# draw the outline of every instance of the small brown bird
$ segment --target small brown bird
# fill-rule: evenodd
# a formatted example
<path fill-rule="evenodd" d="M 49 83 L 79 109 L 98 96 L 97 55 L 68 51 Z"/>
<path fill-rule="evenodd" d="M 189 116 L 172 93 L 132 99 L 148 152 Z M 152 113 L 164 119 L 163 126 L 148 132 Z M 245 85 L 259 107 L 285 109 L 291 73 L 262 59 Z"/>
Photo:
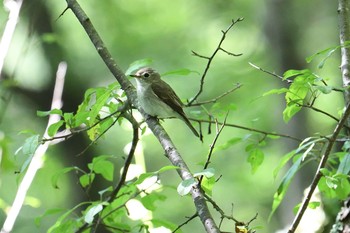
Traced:
<path fill-rule="evenodd" d="M 146 113 L 152 116 L 162 118 L 171 118 L 175 117 L 180 119 L 184 121 L 196 136 L 199 137 L 198 133 L 188 119 L 182 108 L 183 104 L 172 88 L 165 82 L 161 79 L 160 74 L 153 69 L 147 67 L 141 69 L 137 71 L 135 75 L 130 75 L 136 78 L 137 88 L 137 92 L 138 100 L 140 105 Z"/>

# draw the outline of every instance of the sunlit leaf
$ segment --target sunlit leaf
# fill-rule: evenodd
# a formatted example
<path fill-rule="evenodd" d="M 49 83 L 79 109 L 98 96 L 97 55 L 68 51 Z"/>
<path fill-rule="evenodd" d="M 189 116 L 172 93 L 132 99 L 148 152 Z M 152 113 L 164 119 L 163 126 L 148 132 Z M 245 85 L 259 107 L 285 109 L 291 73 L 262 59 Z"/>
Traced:
<path fill-rule="evenodd" d="M 182 196 L 186 195 L 191 191 L 192 187 L 196 185 L 197 183 L 197 182 L 194 178 L 190 178 L 190 179 L 185 180 L 180 183 L 177 188 L 177 192 Z"/>
<path fill-rule="evenodd" d="M 207 177 L 208 178 L 213 177 L 215 174 L 215 169 L 213 168 L 208 168 L 206 169 L 202 170 L 204 171 L 198 172 L 193 174 L 194 177 L 203 176 Z"/>
<path fill-rule="evenodd" d="M 258 148 L 255 148 L 251 150 L 250 149 L 249 154 L 247 160 L 250 163 L 251 167 L 251 172 L 254 174 L 263 162 L 264 160 L 264 154 L 262 150 Z"/>
<path fill-rule="evenodd" d="M 94 218 L 94 216 L 95 216 L 101 212 L 103 208 L 103 205 L 101 203 L 97 203 L 99 204 L 94 205 L 91 207 L 89 209 L 86 213 L 84 217 L 84 221 L 89 224 L 91 224 Z"/>
<path fill-rule="evenodd" d="M 312 201 L 314 202 L 309 202 L 308 204 L 308 208 L 313 209 L 315 209 L 321 205 L 321 203 L 316 201 Z M 298 211 L 301 206 L 301 203 L 300 203 L 293 208 L 293 213 L 296 214 L 297 214 Z"/>
<path fill-rule="evenodd" d="M 338 167 L 337 173 L 346 174 L 348 174 L 350 171 L 350 153 L 345 153 L 344 157 L 340 160 L 340 163 Z"/>
<path fill-rule="evenodd" d="M 286 88 L 282 88 L 278 89 L 273 89 L 264 93 L 263 96 L 266 96 L 274 94 L 280 94 L 288 92 L 288 89 Z"/>
<path fill-rule="evenodd" d="M 93 171 L 98 174 L 101 174 L 105 179 L 109 181 L 113 181 L 114 170 L 114 166 L 112 162 L 106 160 L 112 156 L 106 155 L 108 156 L 99 156 L 94 158 L 92 162 L 88 164 L 89 169 Z"/>
<path fill-rule="evenodd" d="M 216 184 L 216 180 L 214 176 L 210 177 L 211 178 L 207 177 L 204 176 L 201 183 L 201 186 L 207 195 L 208 194 L 210 197 L 212 194 L 212 192 L 215 182 Z"/>
<path fill-rule="evenodd" d="M 58 109 L 52 109 L 54 110 L 46 111 L 37 111 L 37 116 L 40 117 L 45 117 L 51 114 L 57 114 L 61 116 L 62 116 L 62 110 Z"/>
<path fill-rule="evenodd" d="M 22 147 L 22 152 L 26 157 L 30 157 L 33 156 L 35 151 L 39 144 L 39 135 L 33 135 L 26 139 Z"/>
<path fill-rule="evenodd" d="M 288 171 L 283 178 L 276 192 L 275 192 L 273 201 L 271 213 L 270 212 L 269 219 L 270 219 L 282 201 L 294 176 L 299 169 L 302 161 L 302 157 L 300 155 L 298 160 L 296 160 L 296 161 Z"/>
<path fill-rule="evenodd" d="M 55 123 L 50 125 L 48 129 L 48 134 L 51 138 L 52 137 L 56 134 L 59 129 L 64 123 L 64 122 L 65 121 L 61 120 Z"/>
<path fill-rule="evenodd" d="M 293 150 L 292 151 L 283 156 L 280 161 L 278 165 L 274 170 L 273 173 L 273 177 L 276 178 L 279 172 L 295 154 L 296 152 L 297 151 Z"/>
<path fill-rule="evenodd" d="M 170 165 L 169 166 L 165 166 L 158 170 L 157 173 L 162 173 L 166 171 L 179 169 L 179 167 Z"/>
<path fill-rule="evenodd" d="M 154 192 L 145 196 L 140 199 L 141 202 L 145 208 L 152 211 L 156 210 L 156 207 L 155 202 L 159 201 L 163 201 L 166 200 L 167 197 L 166 196 L 159 193 Z"/>
<path fill-rule="evenodd" d="M 83 225 L 83 223 L 78 221 L 79 220 L 75 220 L 71 219 L 67 220 L 65 219 L 70 215 L 77 209 L 84 205 L 91 203 L 89 202 L 82 202 L 70 209 L 58 218 L 58 219 L 53 226 L 50 227 L 47 232 L 50 233 L 70 232 L 73 232 L 82 225 Z"/>
<path fill-rule="evenodd" d="M 95 177 L 95 173 L 86 173 L 88 174 L 83 174 L 83 175 L 79 177 L 79 181 L 82 187 L 84 188 L 90 185 L 91 185 L 91 184 L 93 181 Z"/>
<path fill-rule="evenodd" d="M 315 86 L 315 88 L 324 94 L 328 94 L 332 92 L 333 91 L 333 87 L 329 86 Z"/>

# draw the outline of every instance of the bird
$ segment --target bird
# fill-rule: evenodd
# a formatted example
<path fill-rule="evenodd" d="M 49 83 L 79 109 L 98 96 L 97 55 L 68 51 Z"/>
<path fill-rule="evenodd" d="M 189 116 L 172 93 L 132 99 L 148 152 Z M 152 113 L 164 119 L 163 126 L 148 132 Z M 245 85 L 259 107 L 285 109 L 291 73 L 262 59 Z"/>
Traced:
<path fill-rule="evenodd" d="M 185 122 L 191 130 L 195 136 L 200 137 L 197 131 L 191 123 L 183 110 L 183 103 L 173 89 L 166 82 L 162 80 L 160 74 L 155 70 L 149 67 L 145 67 L 138 70 L 134 75 L 129 75 L 136 78 L 136 85 L 138 101 L 140 106 L 148 115 L 159 118 L 178 118 Z"/>

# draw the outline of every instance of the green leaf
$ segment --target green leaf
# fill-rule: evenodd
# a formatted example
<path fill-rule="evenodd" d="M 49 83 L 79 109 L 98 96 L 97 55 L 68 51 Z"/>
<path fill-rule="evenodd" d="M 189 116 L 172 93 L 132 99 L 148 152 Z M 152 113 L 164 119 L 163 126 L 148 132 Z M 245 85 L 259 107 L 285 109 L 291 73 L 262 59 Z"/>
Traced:
<path fill-rule="evenodd" d="M 40 117 L 45 117 L 51 114 L 57 114 L 61 116 L 62 116 L 62 110 L 58 109 L 52 109 L 54 110 L 46 111 L 37 111 L 37 116 Z"/>
<path fill-rule="evenodd" d="M 186 195 L 191 191 L 192 187 L 196 185 L 197 183 L 197 181 L 193 178 L 189 178 L 191 179 L 184 180 L 179 184 L 177 188 L 177 192 L 182 196 Z"/>
<path fill-rule="evenodd" d="M 165 166 L 158 170 L 157 173 L 162 173 L 166 171 L 172 170 L 176 170 L 180 168 L 178 166 L 174 166 L 170 165 L 169 166 Z"/>
<path fill-rule="evenodd" d="M 285 175 L 277 190 L 274 195 L 274 201 L 273 199 L 272 209 L 268 219 L 270 220 L 272 216 L 282 201 L 294 176 L 299 169 L 302 161 L 302 157 L 300 156 L 295 162 Z"/>
<path fill-rule="evenodd" d="M 178 225 L 167 221 L 162 219 L 152 219 L 151 221 L 153 226 L 156 227 L 163 227 L 169 229 L 173 232 L 174 230 L 178 228 Z M 181 229 L 180 229 L 175 232 L 177 233 L 181 233 Z M 166 232 L 168 232 L 167 230 Z"/>
<path fill-rule="evenodd" d="M 339 184 L 336 189 L 335 191 L 337 195 L 338 199 L 343 200 L 344 200 L 349 196 L 350 192 L 350 184 L 348 179 L 346 175 L 342 175 L 344 176 L 339 177 Z"/>
<path fill-rule="evenodd" d="M 199 72 L 191 70 L 186 68 L 183 68 L 181 69 L 170 71 L 167 72 L 162 74 L 161 76 L 164 77 L 162 76 L 173 75 L 179 75 L 184 76 L 188 75 L 192 73 L 195 73 L 199 75 Z"/>
<path fill-rule="evenodd" d="M 283 156 L 278 165 L 274 170 L 273 173 L 273 177 L 276 178 L 279 172 L 295 154 L 296 152 L 297 151 L 293 150 L 292 151 Z"/>
<path fill-rule="evenodd" d="M 298 70 L 290 69 L 291 70 L 287 70 L 283 75 L 283 78 L 284 80 L 295 76 L 299 76 L 302 75 L 302 76 L 311 74 L 311 71 L 307 69 L 302 70 Z"/>
<path fill-rule="evenodd" d="M 103 205 L 100 203 L 96 204 L 95 204 L 88 208 L 88 210 L 85 215 L 84 217 L 84 221 L 89 224 L 91 224 L 94 218 L 94 216 L 95 216 L 100 213 L 103 209 Z"/>
<path fill-rule="evenodd" d="M 50 125 L 48 129 L 48 134 L 51 138 L 52 137 L 56 134 L 59 129 L 64 123 L 64 122 L 65 121 L 61 120 L 55 123 Z"/>
<path fill-rule="evenodd" d="M 279 89 L 273 89 L 269 91 L 264 93 L 262 96 L 266 96 L 274 94 L 280 94 L 288 92 L 288 89 L 286 88 L 281 88 Z"/>
<path fill-rule="evenodd" d="M 215 183 L 216 183 L 216 181 L 215 177 L 209 177 L 211 178 L 204 176 L 201 183 L 201 186 L 207 195 L 208 194 L 210 196 L 212 195 L 212 191 Z"/>
<path fill-rule="evenodd" d="M 317 77 L 309 70 L 287 70 L 284 75 L 284 79 L 294 76 L 296 76 L 293 81 L 288 90 L 285 96 L 286 104 L 287 105 L 283 113 L 283 118 L 285 122 L 288 122 L 295 114 L 301 110 L 304 100 L 311 87 L 314 83 Z"/>
<path fill-rule="evenodd" d="M 56 208 L 54 209 L 49 209 L 44 212 L 45 213 L 41 215 L 37 217 L 36 217 L 34 221 L 36 226 L 39 227 L 40 227 L 41 223 L 43 219 L 44 218 L 51 215 L 57 214 L 64 211 L 64 209 Z"/>
<path fill-rule="evenodd" d="M 113 181 L 114 171 L 114 167 L 113 163 L 107 160 L 108 159 L 112 157 L 110 155 L 106 155 L 104 156 L 99 156 L 94 158 L 92 162 L 88 164 L 89 169 L 94 172 L 98 174 L 101 174 L 105 179 L 109 181 Z"/>
<path fill-rule="evenodd" d="M 162 201 L 166 200 L 167 197 L 166 196 L 156 192 L 152 192 L 152 193 L 145 196 L 141 198 L 141 202 L 145 208 L 151 211 L 155 211 L 156 209 L 155 202 L 158 201 Z"/>
<path fill-rule="evenodd" d="M 236 137 L 232 138 L 225 142 L 224 144 L 216 146 L 213 151 L 213 153 L 214 153 L 221 150 L 225 150 L 234 145 L 242 141 L 242 138 L 240 137 Z"/>
<path fill-rule="evenodd" d="M 263 163 L 264 159 L 264 154 L 262 150 L 258 148 L 255 148 L 249 151 L 250 152 L 248 157 L 247 160 L 250 164 L 251 166 L 251 170 L 252 174 L 254 174 L 262 163 Z"/>
<path fill-rule="evenodd" d="M 155 174 L 157 173 L 151 172 L 147 173 L 145 173 L 141 174 L 137 180 L 136 180 L 134 184 L 136 185 L 140 184 L 146 180 L 146 179 L 157 175 Z"/>
<path fill-rule="evenodd" d="M 23 154 L 27 157 L 32 157 L 34 154 L 39 144 L 39 135 L 33 135 L 26 139 L 21 149 Z"/>
<path fill-rule="evenodd" d="M 208 178 L 210 178 L 214 176 L 215 174 L 215 169 L 213 168 L 208 168 L 206 169 L 202 170 L 204 171 L 198 172 L 193 174 L 194 177 L 204 176 Z"/>
<path fill-rule="evenodd" d="M 324 94 L 328 94 L 332 92 L 333 91 L 333 87 L 331 86 L 315 86 L 315 88 Z"/>
<path fill-rule="evenodd" d="M 309 202 L 308 204 L 308 208 L 313 209 L 317 209 L 315 208 L 320 207 L 321 203 L 316 201 L 312 201 L 314 202 Z M 298 213 L 296 212 L 298 212 L 301 205 L 301 203 L 300 203 L 293 208 L 293 213 L 296 214 Z"/>
<path fill-rule="evenodd" d="M 63 175 L 71 171 L 79 169 L 76 167 L 67 167 L 58 171 L 52 176 L 51 181 L 52 186 L 57 189 L 59 188 L 57 182 L 58 184 L 58 179 Z"/>
<path fill-rule="evenodd" d="M 72 113 L 64 113 L 63 117 L 66 124 L 66 127 L 67 129 L 75 127 L 74 124 L 74 114 Z"/>
<path fill-rule="evenodd" d="M 316 53 L 306 58 L 306 60 L 309 64 L 316 56 L 321 55 L 326 55 L 321 61 L 318 66 L 319 69 L 323 68 L 324 65 L 326 61 L 334 52 L 340 48 L 342 47 L 340 46 L 334 46 L 329 48 L 328 48 Z"/>
<path fill-rule="evenodd" d="M 82 187 L 84 188 L 88 186 L 90 186 L 93 181 L 95 177 L 95 173 L 90 173 L 86 174 L 83 174 L 83 175 L 79 177 L 79 181 Z"/>
<path fill-rule="evenodd" d="M 153 63 L 153 60 L 149 58 L 144 58 L 146 59 L 143 59 L 135 61 L 129 65 L 129 66 L 126 72 L 125 73 L 126 76 L 130 76 L 129 75 L 143 67 L 148 66 Z"/>
<path fill-rule="evenodd" d="M 109 99 L 111 92 L 104 89 L 102 94 L 96 94 L 96 102 L 92 105 L 91 110 L 89 115 L 90 119 L 90 125 L 93 125 L 95 122 L 96 118 L 99 114 L 103 106 L 105 106 L 108 99 Z"/>
<path fill-rule="evenodd" d="M 50 233 L 70 232 L 73 232 L 82 225 L 82 223 L 78 221 L 74 220 L 70 220 L 64 221 L 65 219 L 77 209 L 84 205 L 91 203 L 89 202 L 83 202 L 81 203 L 80 203 L 71 209 L 70 209 L 58 218 L 58 219 L 54 225 L 49 228 L 47 232 Z"/>
<path fill-rule="evenodd" d="M 345 155 L 340 161 L 340 163 L 338 167 L 337 173 L 344 174 L 348 174 L 350 171 L 350 153 L 345 153 Z"/>

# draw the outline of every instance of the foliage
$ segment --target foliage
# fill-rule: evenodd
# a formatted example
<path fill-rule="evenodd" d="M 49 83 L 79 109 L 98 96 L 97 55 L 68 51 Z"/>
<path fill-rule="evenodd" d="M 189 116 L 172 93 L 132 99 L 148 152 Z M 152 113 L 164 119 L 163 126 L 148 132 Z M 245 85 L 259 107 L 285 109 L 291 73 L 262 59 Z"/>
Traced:
<path fill-rule="evenodd" d="M 159 42 L 158 27 L 136 30 L 139 34 L 130 29 L 141 18 L 121 17 L 129 25 L 127 38 L 143 38 L 142 47 L 137 47 L 128 39 L 122 43 L 128 49 L 117 47 L 118 54 L 128 54 L 132 51 L 137 51 L 137 56 L 150 55 L 153 57 L 137 60 L 128 65 L 129 61 L 136 59 L 130 55 L 121 63 L 126 67 L 125 75 L 129 76 L 141 67 L 153 65 L 161 67 L 164 78 L 173 82 L 176 90 L 191 109 L 189 116 L 193 116 L 204 137 L 204 143 L 198 146 L 195 141 L 181 133 L 173 133 L 181 127 L 170 128 L 166 119 L 164 125 L 174 140 L 190 166 L 194 171 L 188 179 L 179 180 L 174 174 L 185 169 L 178 166 L 165 165 L 159 154 L 164 153 L 154 148 L 145 123 L 140 117 L 118 82 L 101 82 L 101 65 L 93 58 L 97 54 L 90 51 L 89 55 L 81 55 L 77 52 L 70 54 L 68 59 L 78 61 L 74 64 L 77 76 L 99 77 L 97 82 L 86 84 L 88 79 L 75 86 L 84 88 L 83 100 L 72 110 L 37 111 L 37 116 L 45 119 L 50 115 L 59 115 L 62 119 L 48 128 L 48 136 L 68 140 L 79 135 L 85 135 L 89 145 L 78 155 L 80 160 L 90 150 L 100 149 L 91 159 L 86 156 L 84 165 L 77 165 L 69 160 L 69 165 L 44 175 L 51 178 L 51 185 L 58 193 L 67 185 L 62 180 L 73 177 L 86 198 L 69 206 L 50 206 L 37 215 L 34 223 L 39 227 L 53 219 L 54 223 L 47 227 L 49 232 L 85 232 L 90 229 L 96 233 L 102 228 L 115 232 L 151 232 L 156 228 L 185 233 L 187 227 L 191 228 L 192 220 L 198 217 L 198 213 L 183 221 L 184 216 L 190 216 L 195 211 L 189 207 L 191 191 L 199 185 L 205 196 L 206 202 L 210 205 L 220 229 L 228 228 L 230 232 L 254 232 L 258 227 L 251 227 L 250 223 L 263 225 L 264 230 L 271 231 L 266 220 L 274 221 L 274 216 L 285 199 L 295 178 L 302 173 L 302 167 L 320 166 L 315 176 L 321 178 L 315 183 L 325 199 L 345 200 L 350 194 L 349 172 L 350 168 L 349 142 L 346 135 L 333 133 L 333 123 L 348 130 L 348 124 L 340 124 L 346 113 L 342 103 L 333 101 L 346 90 L 328 78 L 329 73 L 323 70 L 342 46 L 334 45 L 306 58 L 309 66 L 305 68 L 285 70 L 283 76 L 275 75 L 280 82 L 259 82 L 254 78 L 251 86 L 247 78 L 256 75 L 243 74 L 246 60 L 225 49 L 233 44 L 235 51 L 245 34 L 239 30 L 239 42 L 230 37 L 222 43 L 232 26 L 222 32 L 222 37 L 211 56 L 202 55 L 192 50 L 192 55 L 206 61 L 197 66 L 188 59 L 177 59 L 181 56 L 171 46 L 187 36 L 194 41 L 199 34 L 198 48 L 205 53 L 209 53 L 209 46 L 199 44 L 214 41 L 210 36 L 219 34 L 218 25 L 214 25 L 216 34 L 209 30 L 207 35 L 199 29 L 201 24 L 176 38 L 164 37 L 165 45 Z M 301 112 L 308 114 L 318 114 L 323 117 L 322 124 L 317 120 L 313 120 L 317 126 L 301 139 L 281 132 L 279 118 L 289 127 Z M 16 163 L 21 174 L 26 171 L 35 151 L 40 144 L 54 139 L 40 137 L 39 133 L 30 133 L 17 151 Z M 129 164 L 122 154 L 123 146 L 129 142 L 131 116 L 137 118 L 142 137 L 137 147 L 140 151 L 135 152 L 135 164 Z M 5 166 L 8 170 L 14 163 L 9 157 L 10 138 L 3 139 L 0 134 L 0 153 L 4 151 L 4 161 L 11 161 Z M 62 49 L 72 51 L 81 42 L 83 50 L 82 36 L 76 36 L 69 45 L 62 45 Z M 238 98 L 235 92 L 240 84 L 231 89 L 232 77 L 237 77 L 245 83 Z M 43 41 L 47 43 L 60 43 L 60 36 L 47 34 Z M 324 202 L 312 201 L 306 204 L 309 209 L 322 208 Z M 176 88 L 178 81 L 182 87 L 194 87 L 199 76 L 199 91 Z M 170 20 L 166 23 L 174 36 L 178 31 L 176 23 Z M 282 95 L 284 103 L 283 111 L 272 104 Z M 123 169 L 131 173 L 136 166 L 137 174 L 123 179 Z M 107 33 L 107 44 L 122 40 Z M 265 177 L 273 178 L 277 184 L 277 189 L 262 185 L 272 182 Z M 297 142 L 296 148 L 286 148 L 285 140 Z M 69 31 L 70 25 L 65 25 L 62 35 L 63 41 L 70 41 L 63 34 Z M 134 208 L 144 212 L 144 216 L 133 217 Z M 233 202 L 235 206 L 230 216 L 225 207 Z M 105 25 L 102 18 L 95 19 L 102 31 Z M 136 146 L 124 147 L 125 154 L 131 153 Z M 301 210 L 304 203 L 300 203 L 292 211 L 296 213 Z M 168 218 L 170 212 L 179 214 L 179 219 Z M 311 66 L 319 57 L 318 70 L 314 70 Z M 9 206 L 0 198 L 1 209 L 5 209 Z M 341 151 L 337 151 L 333 144 L 342 145 Z M 216 56 L 216 52 L 222 52 L 226 57 Z M 252 202 L 259 199 L 263 207 Z M 326 100 L 331 104 L 331 110 L 327 109 Z M 262 93 L 263 98 L 252 100 Z M 256 212 L 263 218 L 253 217 Z M 249 127 L 244 125 L 252 118 Z M 271 209 L 267 215 L 266 204 Z M 189 46 L 196 48 L 196 41 Z M 66 14 L 59 19 L 65 21 Z M 241 217 L 251 221 L 240 221 Z M 71 198 L 69 194 L 61 199 Z M 107 7 L 103 3 L 97 7 Z M 260 190 L 270 190 L 260 194 Z M 143 152 L 148 155 L 139 157 Z M 69 132 L 62 136 L 60 132 Z M 187 159 L 187 154 L 194 155 Z M 106 152 L 112 148 L 113 153 Z M 141 162 L 145 159 L 147 166 Z M 166 12 L 162 17 L 168 17 Z M 268 83 L 274 83 L 272 88 Z M 277 118 L 275 112 L 280 113 Z"/>

